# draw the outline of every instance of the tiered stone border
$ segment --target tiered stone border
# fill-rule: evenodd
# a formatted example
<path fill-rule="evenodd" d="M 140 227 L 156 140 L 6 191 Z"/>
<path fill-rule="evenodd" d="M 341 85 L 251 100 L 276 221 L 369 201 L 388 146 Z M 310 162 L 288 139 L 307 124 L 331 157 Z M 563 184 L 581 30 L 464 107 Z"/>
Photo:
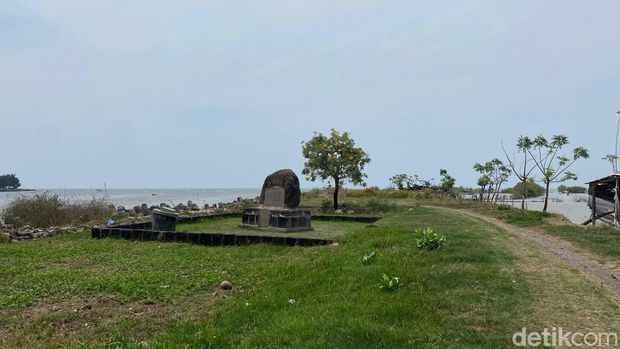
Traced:
<path fill-rule="evenodd" d="M 314 246 L 332 244 L 334 240 L 311 238 L 257 235 L 198 232 L 164 232 L 152 230 L 152 222 L 140 222 L 109 227 L 92 227 L 92 238 L 100 239 L 107 238 L 121 238 L 126 240 L 172 242 L 180 242 L 212 246 L 243 245 L 261 243 L 290 246 Z M 311 219 L 321 221 L 353 221 L 367 223 L 374 223 L 382 217 L 332 215 L 314 215 Z M 237 213 L 225 213 L 221 214 L 211 214 L 191 216 L 179 216 L 177 222 L 191 222 L 204 219 L 212 219 L 232 217 L 242 217 Z"/>

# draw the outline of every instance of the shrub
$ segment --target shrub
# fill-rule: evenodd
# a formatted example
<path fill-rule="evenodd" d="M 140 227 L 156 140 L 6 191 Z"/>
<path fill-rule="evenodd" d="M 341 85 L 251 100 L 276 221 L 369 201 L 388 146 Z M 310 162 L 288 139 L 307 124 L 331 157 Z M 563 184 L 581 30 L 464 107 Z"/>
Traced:
<path fill-rule="evenodd" d="M 417 248 L 420 248 L 429 250 L 433 250 L 437 249 L 445 244 L 446 240 L 445 236 L 438 233 L 433 229 L 429 227 L 424 228 L 416 228 L 414 232 L 416 244 Z"/>
<path fill-rule="evenodd" d="M 388 202 L 384 200 L 372 199 L 366 203 L 366 211 L 370 213 L 381 212 L 388 212 L 393 211 L 397 209 L 397 206 L 393 203 Z"/>
<path fill-rule="evenodd" d="M 385 191 L 383 194 L 384 197 L 394 199 L 405 199 L 409 197 L 409 191 L 401 190 L 396 191 L 392 190 L 390 191 Z"/>
<path fill-rule="evenodd" d="M 502 211 L 506 211 L 511 209 L 512 207 L 510 205 L 504 204 L 498 204 L 497 206 L 496 204 L 496 209 Z"/>
<path fill-rule="evenodd" d="M 386 291 L 392 291 L 397 289 L 400 285 L 400 278 L 398 277 L 392 276 L 388 276 L 388 275 L 384 273 L 381 280 L 379 288 Z"/>
<path fill-rule="evenodd" d="M 326 212 L 330 211 L 333 207 L 333 201 L 328 199 L 324 199 L 321 203 L 321 210 L 322 212 Z"/>
<path fill-rule="evenodd" d="M 21 197 L 13 201 L 4 211 L 3 217 L 6 223 L 16 225 L 27 224 L 37 227 L 46 227 L 73 224 L 84 224 L 104 221 L 109 215 L 113 213 L 109 208 L 107 203 L 102 199 L 98 200 L 96 199 L 86 202 L 78 202 L 72 203 L 68 201 L 61 199 L 56 195 L 49 195 L 47 192 L 30 197 Z"/>

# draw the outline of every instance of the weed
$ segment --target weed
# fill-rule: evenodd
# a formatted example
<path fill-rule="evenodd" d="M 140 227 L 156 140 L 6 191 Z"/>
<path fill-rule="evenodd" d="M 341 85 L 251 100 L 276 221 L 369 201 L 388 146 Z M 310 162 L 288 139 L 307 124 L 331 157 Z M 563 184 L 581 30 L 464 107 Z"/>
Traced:
<path fill-rule="evenodd" d="M 433 250 L 437 249 L 445 244 L 446 240 L 445 236 L 438 233 L 433 229 L 429 227 L 424 228 L 416 228 L 414 232 L 416 244 L 417 248 L 420 248 L 429 250 Z"/>

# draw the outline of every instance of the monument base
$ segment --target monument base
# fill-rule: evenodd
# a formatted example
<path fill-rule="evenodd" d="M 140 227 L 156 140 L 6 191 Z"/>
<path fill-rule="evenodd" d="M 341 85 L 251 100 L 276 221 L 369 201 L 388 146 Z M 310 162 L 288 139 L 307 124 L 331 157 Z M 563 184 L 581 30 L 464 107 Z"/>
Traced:
<path fill-rule="evenodd" d="M 288 232 L 305 231 L 312 230 L 311 221 L 311 211 L 300 209 L 287 209 L 275 207 L 262 207 L 256 208 L 244 209 L 242 216 L 242 226 L 261 228 L 278 231 Z"/>

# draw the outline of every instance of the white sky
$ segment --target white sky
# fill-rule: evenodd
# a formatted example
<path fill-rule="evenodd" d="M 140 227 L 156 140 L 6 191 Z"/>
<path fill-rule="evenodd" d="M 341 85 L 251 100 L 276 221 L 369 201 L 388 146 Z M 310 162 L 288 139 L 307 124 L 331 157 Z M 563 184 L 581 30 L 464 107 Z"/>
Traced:
<path fill-rule="evenodd" d="M 471 165 L 502 156 L 500 141 L 511 144 L 521 135 L 566 133 L 574 146 L 583 145 L 591 151 L 591 159 L 578 162 L 573 170 L 580 176 L 579 183 L 609 174 L 611 167 L 599 158 L 614 151 L 620 80 L 620 2 L 614 0 L 578 1 L 255 1 L 24 1 L 0 0 L 0 150 L 0 173 L 16 172 L 25 187 L 101 187 L 104 182 L 110 187 L 259 187 L 266 175 L 279 168 L 292 168 L 299 174 L 303 165 L 299 142 L 310 138 L 314 131 L 328 132 L 332 127 L 349 132 L 372 157 L 367 169 L 369 185 L 387 186 L 389 177 L 400 172 L 436 178 L 441 167 L 457 178 L 457 185 L 474 186 L 477 176 Z"/>

